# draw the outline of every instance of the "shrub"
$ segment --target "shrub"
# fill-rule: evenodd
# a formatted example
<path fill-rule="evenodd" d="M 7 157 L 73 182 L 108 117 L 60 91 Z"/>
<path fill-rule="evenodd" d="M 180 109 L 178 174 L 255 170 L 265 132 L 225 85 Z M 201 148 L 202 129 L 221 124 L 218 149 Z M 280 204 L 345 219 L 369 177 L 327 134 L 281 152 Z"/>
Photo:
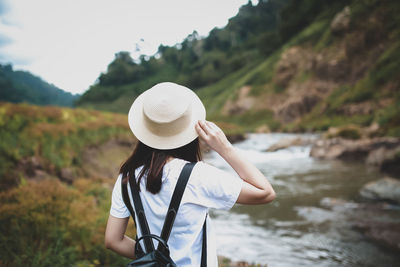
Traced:
<path fill-rule="evenodd" d="M 101 181 L 87 180 L 77 180 L 76 187 L 69 187 L 55 179 L 48 179 L 38 182 L 29 182 L 16 188 L 0 193 L 0 200 L 2 204 L 0 208 L 0 253 L 1 263 L 5 266 L 18 266 L 22 265 L 33 266 L 69 266 L 80 265 L 84 266 L 95 265 L 119 266 L 126 264 L 127 260 L 105 249 L 103 245 L 105 226 L 108 215 L 111 193 L 109 187 L 104 187 Z M 132 224 L 129 224 L 129 236 L 135 236 Z"/>

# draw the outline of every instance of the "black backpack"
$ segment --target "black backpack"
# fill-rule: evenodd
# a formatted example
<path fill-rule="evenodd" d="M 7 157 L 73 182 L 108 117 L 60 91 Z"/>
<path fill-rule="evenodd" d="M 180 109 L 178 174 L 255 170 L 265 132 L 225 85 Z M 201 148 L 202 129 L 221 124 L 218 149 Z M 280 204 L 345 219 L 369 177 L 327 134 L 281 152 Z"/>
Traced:
<path fill-rule="evenodd" d="M 136 259 L 128 263 L 127 267 L 141 266 L 146 267 L 175 267 L 176 265 L 170 257 L 168 244 L 167 244 L 178 209 L 187 183 L 195 163 L 186 163 L 182 170 L 179 177 L 169 206 L 160 237 L 150 233 L 141 200 L 139 194 L 139 190 L 136 181 L 131 181 L 129 182 L 132 194 L 134 206 L 138 216 L 138 221 L 142 234 L 142 236 L 138 239 L 136 235 L 135 253 Z M 135 220 L 135 214 L 129 200 L 127 185 L 121 182 L 123 199 L 137 227 L 138 225 Z M 206 219 L 203 225 L 203 239 L 202 244 L 201 267 L 206 267 L 207 263 L 206 228 Z M 142 239 L 146 249 L 146 254 L 139 243 Z M 153 239 L 155 239 L 159 242 L 157 249 L 154 248 Z"/>

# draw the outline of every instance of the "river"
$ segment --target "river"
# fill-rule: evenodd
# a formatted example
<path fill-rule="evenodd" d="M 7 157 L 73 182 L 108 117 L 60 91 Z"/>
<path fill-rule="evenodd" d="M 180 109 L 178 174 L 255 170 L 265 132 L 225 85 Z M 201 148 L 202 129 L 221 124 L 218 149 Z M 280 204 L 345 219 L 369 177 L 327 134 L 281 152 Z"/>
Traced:
<path fill-rule="evenodd" d="M 311 138 L 316 136 L 275 133 L 271 134 L 250 134 L 246 140 L 234 145 L 242 150 L 243 154 L 261 170 L 269 180 L 277 193 L 277 197 L 271 204 L 252 206 L 235 205 L 230 211 L 210 211 L 217 234 L 218 254 L 236 261 L 242 260 L 251 263 L 268 264 L 268 267 L 327 266 L 399 266 L 400 255 L 383 248 L 367 239 L 351 225 L 350 220 L 354 220 L 354 214 L 362 215 L 360 203 L 364 202 L 359 195 L 360 188 L 369 181 L 383 177 L 376 169 L 367 167 L 363 164 L 316 160 L 309 156 L 310 146 L 296 146 L 274 152 L 263 152 L 270 146 L 282 138 L 304 137 Z M 214 151 L 205 155 L 205 161 L 232 172 L 232 168 Z M 396 219 L 400 219 L 399 210 L 390 211 Z"/>

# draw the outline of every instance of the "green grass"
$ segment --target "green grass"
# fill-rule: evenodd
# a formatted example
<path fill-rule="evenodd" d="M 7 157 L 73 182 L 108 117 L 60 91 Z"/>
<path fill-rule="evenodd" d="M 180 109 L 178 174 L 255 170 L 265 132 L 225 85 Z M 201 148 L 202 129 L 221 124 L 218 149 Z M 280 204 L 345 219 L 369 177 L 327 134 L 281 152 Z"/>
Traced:
<path fill-rule="evenodd" d="M 234 99 L 237 95 L 238 90 L 245 85 L 247 85 L 247 81 L 253 70 L 257 64 L 257 62 L 253 63 L 253 64 L 239 70 L 229 75 L 223 79 L 214 84 L 210 86 L 204 87 L 196 91 L 196 92 L 205 105 L 207 112 L 207 118 L 215 118 L 221 111 L 224 105 L 228 99 Z"/>
<path fill-rule="evenodd" d="M 130 134 L 126 116 L 122 115 L 96 111 L 77 109 L 33 106 L 24 104 L 13 104 L 1 103 L 0 108 L 0 178 L 1 189 L 7 188 L 11 185 L 15 185 L 18 181 L 18 173 L 24 171 L 14 167 L 22 161 L 35 156 L 41 163 L 45 171 L 55 174 L 65 167 L 78 167 L 81 161 L 82 151 L 85 147 L 104 142 L 114 137 L 124 137 L 129 138 Z"/>
<path fill-rule="evenodd" d="M 279 60 L 282 52 L 281 50 L 278 50 L 256 67 L 253 69 L 251 71 L 248 75 L 248 79 L 246 80 L 246 84 L 254 86 L 264 85 L 271 82 L 273 77 L 275 73 L 275 68 L 276 64 Z M 252 94 L 257 96 L 260 92 L 256 90 L 252 90 Z"/>
<path fill-rule="evenodd" d="M 235 125 L 240 125 L 240 132 L 254 132 L 256 128 L 262 125 L 267 125 L 273 131 L 278 130 L 281 126 L 279 122 L 274 119 L 274 115 L 272 111 L 268 110 L 261 110 L 257 111 L 251 110 L 241 114 L 233 116 L 221 116 L 215 117 L 215 120 L 220 121 L 231 123 Z"/>
<path fill-rule="evenodd" d="M 331 19 L 327 18 L 319 19 L 317 18 L 316 20 L 298 34 L 287 43 L 284 47 L 288 47 L 296 45 L 310 44 L 314 45 L 318 44 L 319 48 L 321 48 L 329 43 L 332 40 L 329 40 L 330 36 L 325 36 L 329 34 L 326 33 L 330 26 Z"/>
<path fill-rule="evenodd" d="M 330 116 L 325 114 L 318 116 L 308 116 L 302 120 L 301 124 L 297 126 L 299 131 L 325 131 L 332 127 L 345 126 L 343 125 L 354 124 L 364 126 L 370 125 L 372 121 L 372 115 L 362 115 L 346 116 L 334 115 Z"/>
<path fill-rule="evenodd" d="M 370 84 L 374 86 L 384 85 L 387 81 L 395 80 L 400 81 L 400 77 L 399 73 L 400 67 L 400 40 L 397 40 L 381 55 L 373 69 L 370 72 L 369 76 Z"/>
<path fill-rule="evenodd" d="M 396 98 L 393 103 L 385 108 L 376 112 L 375 115 L 375 120 L 381 125 L 384 130 L 385 134 L 389 136 L 400 137 L 400 98 Z"/>

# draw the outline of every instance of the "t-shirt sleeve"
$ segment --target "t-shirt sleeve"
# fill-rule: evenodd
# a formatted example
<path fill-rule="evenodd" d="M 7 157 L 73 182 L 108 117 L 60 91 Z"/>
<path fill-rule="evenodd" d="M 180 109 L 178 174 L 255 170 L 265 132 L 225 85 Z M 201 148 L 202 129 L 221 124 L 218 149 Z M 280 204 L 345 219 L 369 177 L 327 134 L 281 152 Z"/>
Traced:
<path fill-rule="evenodd" d="M 122 175 L 119 175 L 113 189 L 111 202 L 110 215 L 117 218 L 125 218 L 130 216 L 129 210 L 127 208 L 123 200 L 121 190 L 121 185 Z"/>
<path fill-rule="evenodd" d="M 242 187 L 243 181 L 241 178 L 226 171 L 222 170 L 203 162 L 198 162 L 193 171 L 193 176 L 189 181 L 189 188 L 191 188 L 193 202 L 206 207 L 211 208 L 229 210 L 236 202 Z"/>

